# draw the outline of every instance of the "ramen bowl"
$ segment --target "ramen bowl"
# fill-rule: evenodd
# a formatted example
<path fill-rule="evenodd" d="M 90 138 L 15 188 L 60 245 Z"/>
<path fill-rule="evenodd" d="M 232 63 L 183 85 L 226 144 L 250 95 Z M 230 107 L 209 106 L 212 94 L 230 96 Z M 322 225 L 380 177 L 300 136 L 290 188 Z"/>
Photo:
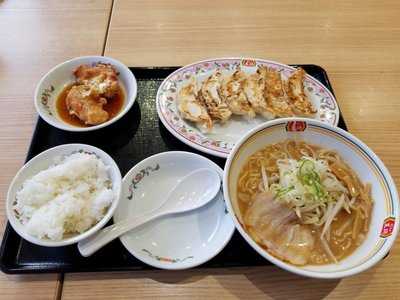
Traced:
<path fill-rule="evenodd" d="M 229 156 L 225 167 L 223 187 L 226 204 L 237 229 L 243 237 L 258 253 L 271 262 L 286 270 L 300 275 L 317 278 L 340 278 L 350 276 L 366 270 L 382 260 L 392 247 L 399 229 L 399 215 L 398 194 L 393 179 L 382 162 L 372 150 L 356 137 L 341 129 L 323 123 L 319 121 L 301 118 L 287 118 L 271 121 L 261 125 L 247 133 L 235 146 Z M 272 255 L 257 243 L 245 229 L 243 219 L 240 212 L 237 191 L 237 185 L 240 172 L 250 156 L 268 145 L 282 142 L 287 139 L 299 140 L 328 149 L 335 150 L 358 176 L 362 183 L 371 183 L 371 195 L 374 203 L 371 214 L 369 230 L 362 244 L 348 256 L 336 263 L 321 265 L 313 265 L 297 266 L 286 262 Z"/>

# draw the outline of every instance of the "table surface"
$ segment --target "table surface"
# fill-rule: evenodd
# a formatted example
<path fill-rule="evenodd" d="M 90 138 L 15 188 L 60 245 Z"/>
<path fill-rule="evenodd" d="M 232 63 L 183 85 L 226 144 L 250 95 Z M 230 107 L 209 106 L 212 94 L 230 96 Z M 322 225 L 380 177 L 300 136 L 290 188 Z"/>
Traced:
<path fill-rule="evenodd" d="M 345 119 L 351 132 L 368 144 L 383 160 L 399 187 L 400 171 L 400 159 L 398 154 L 400 135 L 397 131 L 400 126 L 400 90 L 398 77 L 400 73 L 400 2 L 360 0 L 346 1 L 249 1 L 196 1 L 174 0 L 134 1 L 120 0 L 66 1 L 0 1 L 0 99 L 4 107 L 11 106 L 12 110 L 0 109 L 0 165 L 2 169 L 0 176 L 0 228 L 2 233 L 6 222 L 4 207 L 6 192 L 11 179 L 24 161 L 36 118 L 32 98 L 36 83 L 49 68 L 67 59 L 80 55 L 99 54 L 115 57 L 129 66 L 176 66 L 211 57 L 243 56 L 265 58 L 288 63 L 311 63 L 321 65 L 327 70 Z M 201 299 L 205 298 L 316 299 L 332 299 L 353 298 L 357 299 L 400 298 L 400 276 L 396 273 L 400 265 L 400 248 L 397 242 L 388 258 L 372 269 L 357 276 L 340 280 L 318 280 L 299 277 L 272 266 L 248 268 L 220 269 L 199 269 L 175 272 L 161 271 L 22 276 L 0 274 L 0 289 L 5 299 L 30 299 L 155 298 L 167 297 Z"/>

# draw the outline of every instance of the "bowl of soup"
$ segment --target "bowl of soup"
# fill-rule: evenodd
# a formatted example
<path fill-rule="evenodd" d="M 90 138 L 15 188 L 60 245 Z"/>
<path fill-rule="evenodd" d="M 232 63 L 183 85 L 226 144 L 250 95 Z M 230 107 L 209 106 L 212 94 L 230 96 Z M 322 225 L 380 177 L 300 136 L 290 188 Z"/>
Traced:
<path fill-rule="evenodd" d="M 372 150 L 356 137 L 341 129 L 313 120 L 302 118 L 286 118 L 265 123 L 247 133 L 235 146 L 229 156 L 224 170 L 224 195 L 228 210 L 234 220 L 236 227 L 245 240 L 261 255 L 276 265 L 291 272 L 301 275 L 318 278 L 340 278 L 356 274 L 370 268 L 385 257 L 394 243 L 399 227 L 399 214 L 398 195 L 393 179 L 382 162 Z"/>
<path fill-rule="evenodd" d="M 41 118 L 51 125 L 60 129 L 68 131 L 91 131 L 105 127 L 117 121 L 127 113 L 135 102 L 137 91 L 137 83 L 134 75 L 124 64 L 110 57 L 96 56 L 85 56 L 75 58 L 62 63 L 54 67 L 40 80 L 35 91 L 35 107 Z"/>

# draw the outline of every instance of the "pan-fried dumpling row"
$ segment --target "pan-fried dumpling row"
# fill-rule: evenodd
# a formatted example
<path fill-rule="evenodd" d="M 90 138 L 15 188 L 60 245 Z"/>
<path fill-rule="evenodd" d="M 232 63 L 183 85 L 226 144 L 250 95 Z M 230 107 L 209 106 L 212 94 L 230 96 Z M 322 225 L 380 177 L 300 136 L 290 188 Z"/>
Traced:
<path fill-rule="evenodd" d="M 305 71 L 299 68 L 285 81 L 282 77 L 280 72 L 265 66 L 259 66 L 255 74 L 247 75 L 240 69 L 236 71 L 230 76 L 224 77 L 219 70 L 215 72 L 204 81 L 198 90 L 194 79 L 186 86 L 181 89 L 178 96 L 178 108 L 183 118 L 196 123 L 203 132 L 209 132 L 213 126 L 213 122 L 225 123 L 233 115 L 241 115 L 248 119 L 254 118 L 258 114 L 268 119 L 272 119 L 277 117 L 300 116 L 309 117 L 316 113 L 316 111 L 304 91 L 304 83 Z"/>

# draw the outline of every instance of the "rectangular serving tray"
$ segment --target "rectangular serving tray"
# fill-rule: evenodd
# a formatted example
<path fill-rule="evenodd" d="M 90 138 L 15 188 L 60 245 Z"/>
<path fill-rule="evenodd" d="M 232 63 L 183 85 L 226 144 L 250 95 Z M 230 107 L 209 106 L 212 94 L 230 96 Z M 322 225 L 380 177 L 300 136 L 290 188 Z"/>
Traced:
<path fill-rule="evenodd" d="M 119 166 L 123 176 L 136 164 L 147 157 L 160 152 L 178 150 L 198 153 L 214 161 L 223 168 L 226 160 L 201 153 L 182 143 L 169 133 L 159 120 L 156 110 L 155 100 L 158 87 L 169 74 L 177 69 L 177 67 L 154 67 L 152 68 L 130 68 L 138 82 L 138 95 L 135 103 L 129 112 L 117 122 L 103 129 L 82 133 L 67 132 L 55 128 L 38 118 L 26 160 L 27 161 L 48 148 L 67 143 L 84 143 L 96 146 L 109 153 Z M 118 271 L 152 269 L 131 255 L 122 245 L 118 239 L 109 244 L 87 259 L 79 255 L 76 245 L 54 248 L 37 246 L 22 239 L 12 228 L 9 223 L 7 223 L 0 250 L 0 267 L 3 272 L 11 274 L 32 273 L 46 273 Z M 198 267 L 225 267 L 266 265 L 270 263 L 255 252 L 236 231 L 230 242 L 215 258 Z M 315 65 L 299 65 L 309 74 L 317 79 L 333 93 L 327 74 L 323 68 Z M 340 115 L 339 127 L 347 130 L 344 120 Z"/>

